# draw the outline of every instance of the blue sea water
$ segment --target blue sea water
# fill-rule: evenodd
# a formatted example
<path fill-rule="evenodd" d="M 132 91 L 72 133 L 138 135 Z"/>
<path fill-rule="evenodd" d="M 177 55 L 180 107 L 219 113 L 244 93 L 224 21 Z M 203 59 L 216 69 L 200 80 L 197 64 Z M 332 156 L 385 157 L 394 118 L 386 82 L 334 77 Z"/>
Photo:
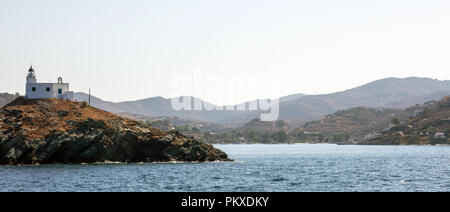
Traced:
<path fill-rule="evenodd" d="M 343 146 L 324 144 L 265 145 L 215 145 L 225 151 L 235 162 L 161 164 L 109 164 L 87 165 L 49 165 L 16 167 L 12 166 L 0 166 L 0 191 L 166 191 L 170 192 L 175 191 L 450 191 L 450 146 Z"/>

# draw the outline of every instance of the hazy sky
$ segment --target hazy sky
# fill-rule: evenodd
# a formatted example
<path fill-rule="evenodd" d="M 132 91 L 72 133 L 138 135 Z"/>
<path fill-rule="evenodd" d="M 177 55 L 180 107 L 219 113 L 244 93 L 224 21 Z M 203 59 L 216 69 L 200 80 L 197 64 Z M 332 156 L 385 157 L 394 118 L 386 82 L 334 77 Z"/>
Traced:
<path fill-rule="evenodd" d="M 115 0 L 0 0 L 0 92 L 17 92 L 24 93 L 26 72 L 30 63 L 35 67 L 39 81 L 54 81 L 60 75 L 71 84 L 71 90 L 86 92 L 91 87 L 94 95 L 109 101 L 133 100 L 155 96 L 173 97 L 174 93 L 173 79 L 179 76 L 192 76 L 195 70 L 201 69 L 204 74 L 223 79 L 237 79 L 241 76 L 269 78 L 281 82 L 276 92 L 260 92 L 254 95 L 237 91 L 236 99 L 225 102 L 230 104 L 257 98 L 271 98 L 296 93 L 326 93 L 348 89 L 380 78 L 417 76 L 450 80 L 450 1 L 446 0 L 313 0 L 276 0 Z M 186 95 L 196 95 L 186 90 Z M 244 91 L 245 87 L 235 88 Z"/>

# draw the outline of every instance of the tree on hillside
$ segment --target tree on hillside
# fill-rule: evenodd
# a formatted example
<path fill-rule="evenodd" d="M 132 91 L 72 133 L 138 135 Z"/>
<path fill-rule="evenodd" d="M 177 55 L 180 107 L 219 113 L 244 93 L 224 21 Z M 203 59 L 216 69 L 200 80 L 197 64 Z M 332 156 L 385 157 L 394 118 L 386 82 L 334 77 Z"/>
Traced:
<path fill-rule="evenodd" d="M 306 139 L 307 137 L 307 135 L 303 132 L 305 131 L 301 131 L 297 132 L 297 136 L 296 134 L 297 139 L 301 141 Z"/>
<path fill-rule="evenodd" d="M 210 138 L 211 137 L 211 133 L 207 131 L 204 131 L 203 136 L 205 138 Z"/>
<path fill-rule="evenodd" d="M 392 122 L 392 124 L 396 125 L 400 124 L 400 122 L 398 118 L 396 117 L 394 118 L 393 118 L 391 122 Z"/>
<path fill-rule="evenodd" d="M 246 133 L 246 137 L 250 140 L 252 141 L 255 140 L 256 135 L 255 131 L 251 130 L 248 130 Z"/>
<path fill-rule="evenodd" d="M 201 132 L 197 127 L 193 127 L 192 130 L 192 132 L 197 133 Z"/>
<path fill-rule="evenodd" d="M 287 141 L 288 137 L 287 133 L 283 130 L 278 131 L 277 133 L 273 134 L 274 139 L 281 143 Z"/>
<path fill-rule="evenodd" d="M 346 133 L 344 134 L 344 138 L 347 142 L 350 138 L 350 134 Z"/>
<path fill-rule="evenodd" d="M 326 136 L 320 133 L 318 136 L 319 136 L 319 141 L 322 142 L 324 141 Z"/>
<path fill-rule="evenodd" d="M 270 142 L 270 134 L 267 132 L 265 132 L 262 136 L 262 138 L 263 142 L 267 143 Z"/>
<path fill-rule="evenodd" d="M 340 134 L 335 135 L 333 137 L 333 141 L 336 142 L 344 142 L 345 140 L 345 139 L 344 135 Z"/>
<path fill-rule="evenodd" d="M 287 125 L 286 124 L 283 120 L 278 120 L 278 122 L 277 120 L 275 124 L 277 128 L 283 128 Z"/>

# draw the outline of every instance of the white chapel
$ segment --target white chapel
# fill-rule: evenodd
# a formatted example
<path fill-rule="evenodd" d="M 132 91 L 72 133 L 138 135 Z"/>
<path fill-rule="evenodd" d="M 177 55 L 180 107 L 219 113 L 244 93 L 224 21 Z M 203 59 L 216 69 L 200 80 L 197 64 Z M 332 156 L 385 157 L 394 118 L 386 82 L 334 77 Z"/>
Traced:
<path fill-rule="evenodd" d="M 64 83 L 61 77 L 57 78 L 57 83 L 38 83 L 36 77 L 35 72 L 32 65 L 28 71 L 26 79 L 26 93 L 25 97 L 29 99 L 50 98 L 55 98 L 67 100 L 73 100 L 73 92 L 69 90 L 69 83 Z"/>

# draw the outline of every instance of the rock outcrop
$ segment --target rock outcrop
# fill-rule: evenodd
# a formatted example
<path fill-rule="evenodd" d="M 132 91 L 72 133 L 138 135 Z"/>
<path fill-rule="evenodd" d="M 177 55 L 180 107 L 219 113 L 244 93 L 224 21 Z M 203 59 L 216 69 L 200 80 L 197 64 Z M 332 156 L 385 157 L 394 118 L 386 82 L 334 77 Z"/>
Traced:
<path fill-rule="evenodd" d="M 127 119 L 89 106 L 83 103 L 54 99 L 45 99 L 29 100 L 20 97 L 0 110 L 0 165 L 71 163 L 74 164 L 104 162 L 112 161 L 117 162 L 157 162 L 180 161 L 194 162 L 219 161 L 231 161 L 226 154 L 210 145 L 187 137 L 175 131 L 169 132 L 156 129 L 143 123 Z"/>

